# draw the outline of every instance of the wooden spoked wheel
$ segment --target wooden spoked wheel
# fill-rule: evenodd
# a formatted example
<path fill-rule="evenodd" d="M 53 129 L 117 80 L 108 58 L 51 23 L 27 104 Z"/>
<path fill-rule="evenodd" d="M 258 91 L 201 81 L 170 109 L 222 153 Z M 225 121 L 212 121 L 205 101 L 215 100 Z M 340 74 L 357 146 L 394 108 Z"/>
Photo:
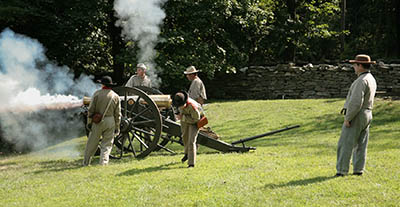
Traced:
<path fill-rule="evenodd" d="M 122 116 L 120 128 L 120 134 L 114 139 L 114 149 L 111 155 L 115 158 L 121 158 L 125 152 L 131 152 L 137 158 L 144 158 L 157 148 L 162 130 L 162 120 L 159 109 L 152 99 L 143 91 L 137 88 L 123 87 L 119 87 L 112 89 L 120 96 L 121 104 L 121 110 Z"/>
<path fill-rule="evenodd" d="M 171 151 L 165 147 L 168 143 L 178 143 L 183 146 L 183 142 L 181 137 L 172 135 L 167 133 L 162 133 L 160 139 L 159 143 L 155 150 L 156 151 L 163 149 L 170 152 L 173 152 Z M 164 119 L 169 119 L 173 121 L 177 121 L 175 117 L 175 111 L 174 107 L 169 108 L 161 109 L 160 108 L 160 113 L 164 123 Z M 139 87 L 135 87 L 145 92 L 146 94 L 151 95 L 162 95 L 163 93 L 155 88 L 151 88 L 143 86 L 137 86 Z"/>

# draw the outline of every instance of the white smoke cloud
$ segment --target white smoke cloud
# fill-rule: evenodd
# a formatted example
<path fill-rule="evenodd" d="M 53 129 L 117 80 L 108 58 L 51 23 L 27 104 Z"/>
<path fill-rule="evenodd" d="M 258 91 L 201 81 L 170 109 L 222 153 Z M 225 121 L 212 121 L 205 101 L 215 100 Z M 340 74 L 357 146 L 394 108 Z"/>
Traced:
<path fill-rule="evenodd" d="M 39 149 L 47 145 L 63 135 L 73 137 L 79 134 L 83 124 L 76 119 L 66 117 L 65 114 L 72 113 L 77 113 L 76 109 L 82 102 L 83 96 L 91 96 L 98 87 L 88 76 L 84 75 L 74 80 L 73 74 L 68 67 L 64 66 L 60 67 L 48 60 L 45 54 L 45 49 L 38 41 L 23 35 L 17 34 L 9 29 L 5 29 L 0 35 L 0 127 L 3 133 L 3 138 L 12 142 L 19 150 L 28 149 Z"/>
<path fill-rule="evenodd" d="M 160 26 L 161 26 L 166 15 L 161 6 L 168 0 L 116 0 L 114 3 L 114 8 L 116 12 L 116 16 L 120 19 L 115 24 L 122 27 L 122 35 L 131 40 L 136 41 L 140 50 L 139 51 L 138 58 L 139 62 L 144 63 L 149 66 L 148 74 L 154 86 L 157 87 L 160 85 L 161 81 L 154 69 L 157 67 L 154 61 L 156 54 L 155 47 L 158 41 L 159 35 L 161 31 Z"/>

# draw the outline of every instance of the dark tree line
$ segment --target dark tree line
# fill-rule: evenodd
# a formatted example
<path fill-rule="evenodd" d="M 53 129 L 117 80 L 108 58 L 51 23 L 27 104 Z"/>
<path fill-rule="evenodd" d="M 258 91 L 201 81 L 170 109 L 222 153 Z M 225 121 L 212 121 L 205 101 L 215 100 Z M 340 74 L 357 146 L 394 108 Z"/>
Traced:
<path fill-rule="evenodd" d="M 215 73 L 231 73 L 243 67 L 254 65 L 266 65 L 291 62 L 309 62 L 338 61 L 352 57 L 358 53 L 368 53 L 375 59 L 394 59 L 400 55 L 400 0 L 355 0 L 351 1 L 341 0 L 225 0 L 168 0 L 163 5 L 166 17 L 162 26 L 161 40 L 156 47 L 157 53 L 156 62 L 160 70 L 159 75 L 162 79 L 161 89 L 167 93 L 187 86 L 181 71 L 189 65 L 194 65 L 203 71 L 202 75 L 212 78 Z M 10 28 L 14 31 L 39 40 L 47 49 L 46 55 L 60 65 L 67 65 L 78 75 L 82 73 L 99 75 L 104 74 L 111 74 L 120 85 L 134 72 L 134 66 L 137 62 L 138 45 L 121 37 L 121 28 L 116 26 L 113 6 L 114 0 L 69 0 L 65 1 L 47 0 L 0 0 L 0 29 Z M 344 3 L 346 10 L 342 11 Z"/>

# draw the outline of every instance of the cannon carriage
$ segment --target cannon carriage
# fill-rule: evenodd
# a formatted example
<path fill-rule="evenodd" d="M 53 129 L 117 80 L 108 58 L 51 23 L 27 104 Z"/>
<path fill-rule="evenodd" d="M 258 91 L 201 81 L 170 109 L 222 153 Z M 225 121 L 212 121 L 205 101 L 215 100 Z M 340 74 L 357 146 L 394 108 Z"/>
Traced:
<path fill-rule="evenodd" d="M 180 124 L 175 118 L 175 110 L 172 106 L 172 100 L 170 95 L 164 95 L 159 91 L 155 89 L 144 87 L 117 87 L 112 89 L 120 96 L 122 119 L 121 117 L 120 134 L 114 140 L 114 148 L 111 156 L 114 158 L 120 158 L 126 153 L 132 153 L 137 158 L 144 158 L 152 152 L 160 150 L 165 150 L 174 154 L 172 150 L 167 148 L 167 143 L 177 143 L 183 145 L 181 135 Z M 259 138 L 298 127 L 297 125 L 253 137 L 242 139 L 231 144 L 220 140 L 203 131 L 200 131 L 197 140 L 197 144 L 223 152 L 245 152 L 257 149 L 254 147 L 245 146 L 244 142 Z M 84 106 L 86 110 L 83 114 L 87 114 L 87 107 L 90 103 L 90 98 L 84 98 Z"/>

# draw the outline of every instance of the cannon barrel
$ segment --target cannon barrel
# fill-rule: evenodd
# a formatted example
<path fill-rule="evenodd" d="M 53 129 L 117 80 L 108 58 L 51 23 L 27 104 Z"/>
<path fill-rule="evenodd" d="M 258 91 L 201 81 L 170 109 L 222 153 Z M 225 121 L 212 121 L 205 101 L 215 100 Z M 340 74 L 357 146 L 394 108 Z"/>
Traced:
<path fill-rule="evenodd" d="M 172 104 L 172 100 L 170 96 L 171 95 L 148 95 L 156 104 L 159 108 L 171 108 Z M 146 104 L 146 102 L 144 99 L 140 99 L 139 96 L 134 95 L 132 96 L 126 96 L 126 99 L 125 96 L 120 96 L 120 100 L 128 100 L 128 104 L 131 105 L 136 101 L 139 99 L 139 102 L 142 104 Z M 89 105 L 91 101 L 91 97 L 84 97 L 83 100 L 83 104 L 85 105 Z"/>

